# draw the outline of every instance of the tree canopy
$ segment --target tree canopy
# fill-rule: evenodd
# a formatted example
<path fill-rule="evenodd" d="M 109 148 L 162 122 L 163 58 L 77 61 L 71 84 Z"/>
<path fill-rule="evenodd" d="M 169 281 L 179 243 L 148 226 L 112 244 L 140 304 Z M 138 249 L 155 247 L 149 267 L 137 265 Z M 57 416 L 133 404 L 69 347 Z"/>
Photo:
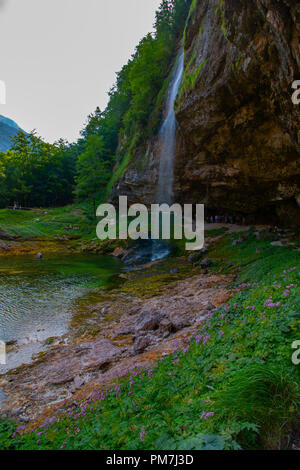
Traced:
<path fill-rule="evenodd" d="M 90 114 L 77 142 L 70 144 L 62 140 L 54 144 L 45 143 L 36 133 L 26 134 L 21 131 L 14 137 L 12 149 L 5 153 L 0 153 L 0 207 L 11 204 L 15 201 L 25 206 L 50 206 L 66 204 L 72 201 L 74 197 L 80 200 L 89 199 L 100 202 L 105 196 L 107 185 L 112 176 L 114 168 L 138 139 L 147 139 L 157 128 L 159 121 L 157 117 L 152 122 L 150 117 L 157 106 L 157 99 L 170 72 L 171 66 L 192 0 L 162 0 L 155 17 L 154 30 L 142 39 L 128 62 L 117 75 L 115 84 L 109 92 L 109 103 L 103 112 L 97 107 L 94 113 Z"/>

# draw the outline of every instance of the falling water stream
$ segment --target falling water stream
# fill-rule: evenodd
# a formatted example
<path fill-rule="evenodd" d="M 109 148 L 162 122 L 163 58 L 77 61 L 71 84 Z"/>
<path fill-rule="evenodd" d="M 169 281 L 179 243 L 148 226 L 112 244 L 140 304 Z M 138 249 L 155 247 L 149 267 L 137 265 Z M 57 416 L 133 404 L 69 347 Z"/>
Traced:
<path fill-rule="evenodd" d="M 166 100 L 165 117 L 158 136 L 160 150 L 159 157 L 159 173 L 156 197 L 156 202 L 160 204 L 166 203 L 171 205 L 173 200 L 174 166 L 176 143 L 176 136 L 177 124 L 175 116 L 174 106 L 182 79 L 184 63 L 184 51 L 180 49 L 171 77 L 168 95 Z M 125 264 L 129 264 L 131 269 L 137 266 L 152 261 L 160 260 L 167 257 L 172 252 L 173 248 L 168 242 L 161 240 L 139 240 L 135 246 L 135 250 L 124 260 Z"/>
<path fill-rule="evenodd" d="M 166 203 L 171 205 L 173 201 L 174 167 L 176 144 L 176 136 L 177 124 L 175 116 L 174 106 L 182 79 L 184 63 L 184 52 L 182 49 L 178 56 L 177 60 L 171 79 L 166 106 L 166 116 L 161 127 L 159 135 L 160 147 L 160 159 L 159 174 L 157 192 L 157 203 L 161 204 Z M 171 250 L 169 245 L 160 241 L 153 241 L 152 254 L 152 261 L 163 258 L 169 255 Z"/>

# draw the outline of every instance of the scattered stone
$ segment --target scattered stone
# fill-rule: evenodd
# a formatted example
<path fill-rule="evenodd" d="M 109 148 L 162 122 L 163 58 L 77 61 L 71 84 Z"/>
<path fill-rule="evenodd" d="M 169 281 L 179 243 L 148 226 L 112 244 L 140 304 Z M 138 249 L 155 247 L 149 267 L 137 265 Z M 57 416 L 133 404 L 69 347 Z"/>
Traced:
<path fill-rule="evenodd" d="M 6 243 L 0 240 L 0 250 L 3 251 L 9 251 L 9 245 Z"/>
<path fill-rule="evenodd" d="M 271 242 L 271 246 L 277 247 L 281 247 L 284 246 L 283 242 L 280 240 L 278 241 Z"/>
<path fill-rule="evenodd" d="M 200 249 L 202 250 L 196 251 L 189 256 L 188 259 L 189 262 L 194 264 L 201 260 L 203 256 L 204 255 L 209 252 L 208 251 L 207 248 L 204 247 Z"/>
<path fill-rule="evenodd" d="M 200 264 L 200 265 L 202 268 L 206 268 L 210 267 L 213 263 L 209 258 L 205 258 Z"/>
<path fill-rule="evenodd" d="M 2 229 L 0 227 L 0 239 L 3 240 L 14 240 L 16 237 L 8 233 Z"/>
<path fill-rule="evenodd" d="M 257 231 L 254 233 L 254 237 L 255 236 L 257 240 L 262 240 L 264 237 L 262 232 L 261 231 Z"/>
<path fill-rule="evenodd" d="M 31 422 L 30 421 L 30 418 L 28 416 L 24 415 L 20 415 L 19 418 L 22 422 L 27 423 Z"/>
<path fill-rule="evenodd" d="M 144 335 L 137 337 L 134 344 L 134 350 L 136 354 L 139 354 L 143 352 L 152 342 L 152 337 L 149 335 Z"/>
<path fill-rule="evenodd" d="M 113 251 L 112 256 L 119 258 L 120 259 L 121 259 L 127 254 L 126 250 L 120 247 L 118 247 Z"/>
<path fill-rule="evenodd" d="M 160 311 L 151 312 L 146 310 L 142 310 L 137 320 L 135 327 L 135 332 L 143 331 L 159 329 L 158 328 L 162 320 L 166 318 L 166 314 L 164 312 Z"/>
<path fill-rule="evenodd" d="M 241 237 L 235 240 L 234 241 L 233 239 L 232 246 L 236 246 L 242 243 L 243 241 L 243 240 Z"/>
<path fill-rule="evenodd" d="M 215 307 L 211 302 L 207 301 L 203 302 L 203 305 L 204 309 L 208 310 L 209 311 L 213 310 Z"/>
<path fill-rule="evenodd" d="M 72 386 L 71 387 L 71 392 L 73 393 L 78 390 L 85 384 L 85 380 L 81 377 L 80 376 L 76 376 L 74 379 L 74 382 Z"/>
<path fill-rule="evenodd" d="M 166 333 L 170 334 L 172 331 L 174 327 L 174 326 L 171 320 L 167 317 L 160 322 L 159 327 L 159 333 Z"/>
<path fill-rule="evenodd" d="M 191 322 L 189 318 L 187 317 L 175 317 L 173 318 L 172 319 L 172 324 L 174 331 L 179 331 L 191 325 Z"/>
<path fill-rule="evenodd" d="M 203 254 L 200 249 L 200 251 L 197 251 L 191 254 L 188 258 L 188 260 L 189 262 L 194 264 L 198 262 L 202 259 L 203 255 Z"/>
<path fill-rule="evenodd" d="M 170 274 L 175 274 L 179 272 L 179 268 L 174 268 L 170 270 Z"/>
<path fill-rule="evenodd" d="M 44 345 L 48 346 L 51 345 L 55 344 L 56 342 L 58 345 L 60 338 L 58 337 L 51 337 L 47 338 L 44 342 Z"/>

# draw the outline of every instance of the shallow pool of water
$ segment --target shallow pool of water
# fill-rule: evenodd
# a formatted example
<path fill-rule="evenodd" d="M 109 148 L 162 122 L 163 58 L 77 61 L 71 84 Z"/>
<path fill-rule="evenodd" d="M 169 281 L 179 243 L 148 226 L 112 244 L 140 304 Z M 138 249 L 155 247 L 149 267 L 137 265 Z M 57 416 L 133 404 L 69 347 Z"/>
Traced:
<path fill-rule="evenodd" d="M 103 286 L 109 284 L 112 276 L 119 273 L 122 267 L 120 261 L 111 257 L 88 255 L 72 255 L 68 256 L 56 255 L 49 255 L 40 260 L 32 256 L 0 257 L 0 340 L 8 343 L 16 340 L 19 345 L 31 345 L 49 338 L 65 334 L 79 299 L 97 286 Z"/>

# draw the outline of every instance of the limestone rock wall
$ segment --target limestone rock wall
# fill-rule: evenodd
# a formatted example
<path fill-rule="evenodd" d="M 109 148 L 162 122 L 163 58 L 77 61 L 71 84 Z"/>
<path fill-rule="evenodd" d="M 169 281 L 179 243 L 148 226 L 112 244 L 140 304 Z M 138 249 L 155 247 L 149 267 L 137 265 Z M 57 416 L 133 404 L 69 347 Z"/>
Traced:
<path fill-rule="evenodd" d="M 253 219 L 268 219 L 289 224 L 300 223 L 300 106 L 294 105 L 291 99 L 293 81 L 300 78 L 299 70 L 300 58 L 299 40 L 300 36 L 300 3 L 294 0 L 198 0 L 195 8 L 188 21 L 185 42 L 185 79 L 177 104 L 177 118 L 179 125 L 179 149 L 176 159 L 176 183 L 177 199 L 192 202 L 204 202 L 212 211 L 244 214 Z"/>
<path fill-rule="evenodd" d="M 299 40 L 300 36 L 300 2 L 293 0 L 195 0 L 188 19 L 184 38 L 185 58 L 184 77 L 176 104 L 176 113 L 178 124 L 177 146 L 175 168 L 175 196 L 177 202 L 204 203 L 211 212 L 222 214 L 244 214 L 251 221 L 281 223 L 289 225 L 300 225 L 300 105 L 294 105 L 291 98 L 293 81 L 300 78 L 299 66 L 300 60 Z M 147 147 L 136 152 L 136 156 L 115 189 L 115 194 L 128 194 L 130 201 L 154 202 L 156 190 L 159 148 L 158 140 L 154 139 Z"/>

